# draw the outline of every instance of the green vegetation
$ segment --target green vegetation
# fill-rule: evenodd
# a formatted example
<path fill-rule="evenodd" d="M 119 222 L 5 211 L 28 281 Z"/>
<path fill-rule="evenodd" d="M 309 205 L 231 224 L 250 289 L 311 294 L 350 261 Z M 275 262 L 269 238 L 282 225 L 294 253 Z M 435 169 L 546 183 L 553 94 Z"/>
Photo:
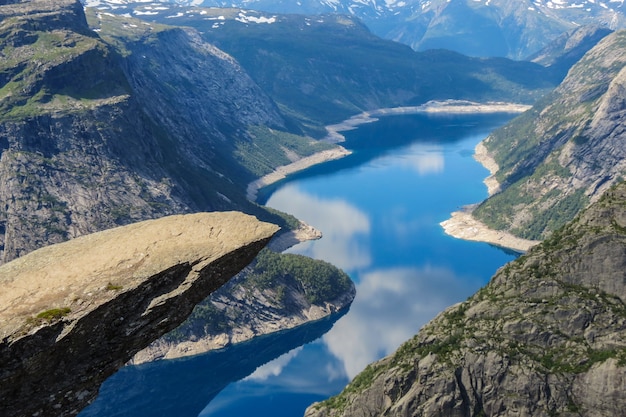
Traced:
<path fill-rule="evenodd" d="M 95 8 L 86 8 L 85 14 L 90 27 L 101 32 L 101 36 L 110 44 L 123 56 L 127 56 L 132 53 L 127 47 L 128 42 L 152 41 L 156 41 L 156 35 L 165 30 L 171 29 L 171 26 L 153 23 L 148 24 L 144 21 L 125 16 L 119 15 L 114 16 L 108 13 L 102 13 Z"/>
<path fill-rule="evenodd" d="M 55 308 L 43 311 L 39 313 L 34 317 L 31 317 L 26 320 L 26 324 L 28 327 L 33 326 L 37 326 L 46 323 L 50 323 L 55 322 L 59 320 L 68 315 L 71 311 L 71 309 L 67 307 L 61 308 Z"/>
<path fill-rule="evenodd" d="M 312 304 L 318 304 L 336 299 L 347 292 L 352 285 L 349 277 L 341 270 L 326 262 L 312 259 L 301 255 L 276 253 L 265 249 L 258 254 L 254 270 L 248 277 L 248 282 L 261 289 L 272 288 L 293 282 L 302 288 L 307 299 Z"/>
<path fill-rule="evenodd" d="M 277 130 L 262 126 L 250 126 L 248 130 L 251 140 L 247 141 L 240 141 L 236 144 L 235 159 L 240 165 L 246 168 L 256 176 L 260 177 L 273 171 L 276 167 L 289 164 L 296 159 L 324 150 L 333 148 L 333 145 L 290 133 Z"/>
<path fill-rule="evenodd" d="M 352 395 L 360 393 L 372 385 L 373 381 L 386 369 L 386 367 L 376 363 L 367 365 L 365 369 L 358 374 L 344 389 L 341 393 L 328 399 L 321 404 L 326 408 L 343 411 L 348 403 L 348 398 Z"/>
<path fill-rule="evenodd" d="M 106 290 L 109 291 L 118 291 L 123 289 L 123 285 L 119 285 L 109 282 L 106 287 Z"/>
<path fill-rule="evenodd" d="M 350 278 L 342 271 L 327 262 L 316 260 L 300 255 L 277 253 L 264 248 L 247 271 L 223 288 L 229 292 L 236 292 L 242 288 L 249 293 L 256 291 L 263 292 L 267 301 L 274 304 L 277 309 L 284 309 L 292 291 L 303 292 L 307 300 L 312 304 L 322 304 L 327 301 L 332 301 L 348 292 L 352 286 Z M 209 298 L 195 307 L 189 318 L 179 327 L 165 336 L 166 340 L 173 342 L 187 340 L 192 337 L 198 337 L 226 332 L 239 325 L 243 313 L 235 304 L 227 307 L 217 306 Z"/>
<path fill-rule="evenodd" d="M 50 321 L 59 319 L 67 315 L 71 312 L 71 308 L 65 307 L 63 308 L 55 308 L 41 312 L 41 313 L 37 314 L 36 318 Z"/>
<path fill-rule="evenodd" d="M 187 15 L 176 20 L 179 24 L 197 28 L 206 40 L 235 57 L 256 82 L 276 103 L 287 119 L 302 128 L 306 134 L 317 137 L 325 134 L 322 127 L 368 109 L 419 104 L 436 99 L 466 99 L 480 101 L 494 101 L 533 102 L 556 85 L 547 69 L 535 64 L 510 61 L 505 59 L 485 59 L 471 58 L 452 52 L 440 50 L 417 53 L 407 46 L 376 37 L 356 19 L 339 16 L 324 16 L 323 21 L 294 15 L 278 17 L 277 23 L 269 25 L 245 25 L 230 19 L 225 11 L 206 8 L 202 16 Z M 215 20 L 206 20 L 210 16 L 226 16 L 226 21 L 214 28 Z M 164 14 L 152 17 L 163 23 L 171 23 Z"/>
<path fill-rule="evenodd" d="M 543 239 L 575 217 L 589 202 L 584 189 L 579 189 L 564 195 L 560 188 L 553 188 L 546 192 L 544 183 L 570 178 L 571 174 L 569 169 L 560 165 L 556 157 L 549 157 L 546 161 L 538 166 L 531 174 L 520 179 L 501 192 L 494 195 L 481 203 L 472 214 L 491 228 L 498 230 L 509 230 L 515 235 L 526 239 L 539 240 Z M 523 209 L 529 213 L 526 219 L 512 228 L 515 217 Z"/>

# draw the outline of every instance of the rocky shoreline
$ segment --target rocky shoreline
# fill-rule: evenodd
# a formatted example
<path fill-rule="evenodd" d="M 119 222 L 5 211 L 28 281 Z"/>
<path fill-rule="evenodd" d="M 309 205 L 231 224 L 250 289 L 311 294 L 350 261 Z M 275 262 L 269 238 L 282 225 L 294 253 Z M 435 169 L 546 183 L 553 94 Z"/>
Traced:
<path fill-rule="evenodd" d="M 356 129 L 360 125 L 377 121 L 378 117 L 396 115 L 423 114 L 468 114 L 509 113 L 521 113 L 529 109 L 531 106 L 522 104 L 499 102 L 480 103 L 462 100 L 446 100 L 442 101 L 431 101 L 419 106 L 410 106 L 378 109 L 361 113 L 337 124 L 326 126 L 328 134 L 323 140 L 332 143 L 338 143 L 342 142 L 346 139 L 340 132 Z"/>
<path fill-rule="evenodd" d="M 354 294 L 348 294 L 345 299 L 339 300 L 335 303 L 328 303 L 324 306 L 312 306 L 291 317 L 275 317 L 266 323 L 256 323 L 254 329 L 246 327 L 237 330 L 231 334 L 223 334 L 216 337 L 200 338 L 182 343 L 169 343 L 162 340 L 155 342 L 147 349 L 137 354 L 130 363 L 138 364 L 160 359 L 168 359 L 198 354 L 250 339 L 259 335 L 290 328 L 325 317 L 346 305 Z M 447 114 L 503 112 L 520 112 L 526 110 L 527 106 L 505 103 L 491 103 L 483 104 L 460 101 L 447 101 L 443 102 L 430 102 L 422 106 L 381 109 L 363 113 L 338 124 L 327 126 L 328 136 L 322 140 L 332 143 L 342 142 L 344 138 L 339 132 L 355 129 L 360 125 L 377 121 L 375 117 L 398 114 L 434 113 Z M 472 205 L 463 210 L 453 213 L 451 219 L 441 223 L 446 233 L 456 238 L 485 242 L 523 253 L 539 242 L 524 240 L 503 232 L 492 230 L 471 216 Z M 352 152 L 339 146 L 303 158 L 288 165 L 279 167 L 273 172 L 249 184 L 247 191 L 248 198 L 252 201 L 256 201 L 258 190 L 283 179 L 288 175 L 305 169 L 317 164 L 344 157 Z M 302 221 L 299 228 L 277 234 L 267 246 L 275 252 L 282 252 L 299 243 L 310 240 L 321 239 L 322 233 Z M 488 169 L 492 174 L 486 181 L 490 194 L 497 191 L 499 185 L 493 176 L 498 167 L 481 143 L 476 148 L 475 158 Z M 259 294 L 259 299 L 265 298 Z"/>
<path fill-rule="evenodd" d="M 445 100 L 443 101 L 431 101 L 419 106 L 384 108 L 361 113 L 339 123 L 326 126 L 327 134 L 323 141 L 336 144 L 346 140 L 340 132 L 352 130 L 363 124 L 375 122 L 382 116 L 425 113 L 430 114 L 451 114 L 522 113 L 531 107 L 522 104 L 499 102 L 479 103 L 461 100 Z M 464 210 L 452 213 L 451 218 L 441 223 L 446 233 L 460 239 L 485 242 L 523 253 L 539 242 L 519 238 L 511 234 L 491 229 L 471 216 L 472 206 L 468 206 Z M 288 175 L 305 169 L 317 164 L 340 158 L 349 155 L 350 151 L 338 145 L 336 148 L 319 152 L 284 166 L 279 167 L 273 172 L 249 184 L 247 188 L 247 198 L 252 201 L 256 201 L 258 190 L 283 179 Z M 274 239 L 273 244 L 276 250 L 283 251 L 296 244 L 308 240 L 321 238 L 321 233 L 304 223 L 299 230 L 281 234 Z M 484 181 L 490 196 L 499 191 L 500 186 L 495 177 L 498 166 L 481 142 L 476 146 L 474 158 L 491 172 Z"/>

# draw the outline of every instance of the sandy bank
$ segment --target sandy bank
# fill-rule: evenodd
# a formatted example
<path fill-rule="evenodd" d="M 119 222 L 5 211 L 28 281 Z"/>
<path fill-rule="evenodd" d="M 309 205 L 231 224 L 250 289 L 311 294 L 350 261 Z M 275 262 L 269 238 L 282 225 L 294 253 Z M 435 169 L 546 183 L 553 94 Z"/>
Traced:
<path fill-rule="evenodd" d="M 533 241 L 520 238 L 508 233 L 491 229 L 473 217 L 471 213 L 471 208 L 467 208 L 466 210 L 453 212 L 450 219 L 440 223 L 444 230 L 447 234 L 456 238 L 467 240 L 484 242 L 513 250 L 519 252 L 525 252 L 541 241 Z"/>
<path fill-rule="evenodd" d="M 379 109 L 361 113 L 350 118 L 340 123 L 327 126 L 328 135 L 322 140 L 332 143 L 338 143 L 342 142 L 346 139 L 340 132 L 356 129 L 360 125 L 377 121 L 378 117 L 394 115 L 413 114 L 458 114 L 518 113 L 522 113 L 532 106 L 512 103 L 496 102 L 480 103 L 461 100 L 446 100 L 444 101 L 431 101 L 419 106 L 411 106 Z"/>
<path fill-rule="evenodd" d="M 484 242 L 503 247 L 519 252 L 526 252 L 533 246 L 541 242 L 523 239 L 506 232 L 494 230 L 478 220 L 471 214 L 476 205 L 464 207 L 464 210 L 453 212 L 450 219 L 440 223 L 446 233 L 457 238 L 467 240 Z M 475 148 L 474 158 L 486 168 L 490 171 L 490 175 L 483 181 L 487 187 L 489 196 L 493 195 L 500 190 L 500 185 L 496 179 L 494 174 L 498 171 L 498 166 L 494 159 L 490 156 L 487 149 L 481 141 Z"/>
<path fill-rule="evenodd" d="M 475 150 L 474 158 L 486 168 L 490 171 L 490 175 L 483 181 L 487 187 L 488 191 L 488 195 L 491 196 L 500 190 L 500 185 L 495 177 L 495 173 L 500 169 L 494 159 L 490 156 L 487 149 L 481 141 L 476 147 Z"/>
<path fill-rule="evenodd" d="M 344 148 L 339 146 L 332 149 L 322 151 L 303 158 L 287 165 L 281 166 L 277 168 L 271 173 L 264 176 L 248 184 L 247 189 L 247 198 L 251 201 L 256 201 L 258 190 L 266 186 L 270 185 L 283 179 L 288 175 L 305 169 L 317 164 L 328 161 L 341 158 L 352 153 Z"/>
<path fill-rule="evenodd" d="M 431 101 L 419 106 L 411 106 L 379 109 L 361 113 L 350 118 L 340 123 L 326 126 L 327 134 L 323 141 L 336 144 L 346 140 L 340 132 L 356 129 L 363 124 L 376 122 L 379 117 L 394 115 L 411 114 L 477 114 L 500 113 L 521 113 L 532 106 L 520 104 L 499 102 L 480 103 L 460 100 L 447 100 L 443 101 Z M 473 219 L 470 213 L 465 213 L 460 217 L 453 215 L 444 228 L 448 234 L 458 238 L 472 240 L 483 241 L 521 251 L 527 250 L 527 244 L 516 242 L 524 240 L 511 235 L 505 238 L 506 233 L 493 231 L 483 224 Z M 284 179 L 288 175 L 305 169 L 317 164 L 347 156 L 352 152 L 340 146 L 335 148 L 323 151 L 298 160 L 290 164 L 276 168 L 273 172 L 249 184 L 247 188 L 247 198 L 252 201 L 256 201 L 259 189 Z M 282 251 L 300 242 L 321 238 L 321 233 L 303 222 L 298 230 L 283 233 L 276 237 L 271 245 L 274 250 Z M 483 145 L 479 144 L 476 149 L 475 158 L 482 164 L 490 170 L 491 174 L 485 181 L 489 191 L 490 195 L 498 191 L 499 186 L 493 174 L 497 171 L 498 167 Z M 472 230 L 480 229 L 482 232 L 461 232 L 464 223 Z M 461 237 L 472 234 L 473 238 Z M 469 219 L 473 220 L 470 226 Z M 461 218 L 466 220 L 461 222 Z"/>

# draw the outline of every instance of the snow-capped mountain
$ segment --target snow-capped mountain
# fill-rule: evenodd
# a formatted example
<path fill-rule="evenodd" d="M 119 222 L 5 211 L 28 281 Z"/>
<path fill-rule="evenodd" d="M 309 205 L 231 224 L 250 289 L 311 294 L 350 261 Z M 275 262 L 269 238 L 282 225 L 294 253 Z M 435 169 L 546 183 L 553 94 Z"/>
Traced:
<path fill-rule="evenodd" d="M 243 8 L 282 14 L 314 14 L 335 13 L 348 14 L 359 18 L 377 35 L 407 44 L 417 50 L 444 48 L 475 56 L 504 56 L 520 59 L 538 51 L 562 33 L 579 26 L 593 24 L 615 29 L 626 27 L 626 8 L 622 0 L 390 0 L 83 0 L 85 6 L 132 14 L 138 6 L 161 10 L 175 6 L 195 6 L 229 8 Z"/>

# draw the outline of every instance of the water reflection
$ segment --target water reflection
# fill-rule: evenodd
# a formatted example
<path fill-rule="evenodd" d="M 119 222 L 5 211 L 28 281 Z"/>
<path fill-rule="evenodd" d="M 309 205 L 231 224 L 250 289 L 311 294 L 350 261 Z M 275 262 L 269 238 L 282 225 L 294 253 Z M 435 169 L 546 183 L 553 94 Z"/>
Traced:
<path fill-rule="evenodd" d="M 323 338 L 329 349 L 343 363 L 347 376 L 351 378 L 364 369 L 366 365 L 393 352 L 402 343 L 410 338 L 429 320 L 448 306 L 471 295 L 482 281 L 479 277 L 459 276 L 446 267 L 427 266 L 374 270 L 361 275 L 357 290 L 357 297 L 352 305 L 350 314 L 341 319 Z"/>
<path fill-rule="evenodd" d="M 99 396 L 94 403 L 81 412 L 80 417 L 124 416 L 133 417 L 196 417 L 214 397 L 228 385 L 253 373 L 256 369 L 290 351 L 296 350 L 292 357 L 296 355 L 300 346 L 319 338 L 331 328 L 335 321 L 347 312 L 344 311 L 329 318 L 301 326 L 295 329 L 256 338 L 248 342 L 240 343 L 229 348 L 187 358 L 159 361 L 136 366 L 125 366 L 102 385 Z M 328 375 L 323 375 L 321 386 L 327 385 Z M 294 387 L 300 386 L 305 392 L 308 387 L 293 383 Z M 323 398 L 328 395 L 327 390 L 317 396 Z M 266 376 L 266 381 L 271 379 L 271 371 Z M 278 373 L 283 367 L 275 368 Z"/>
<path fill-rule="evenodd" d="M 372 164 L 382 165 L 387 164 L 393 164 L 397 167 L 404 167 L 417 173 L 419 177 L 431 174 L 438 174 L 443 172 L 445 167 L 445 160 L 441 145 L 429 144 L 417 143 L 406 148 L 406 151 L 401 155 L 387 155 L 381 158 L 375 159 Z"/>
<path fill-rule="evenodd" d="M 299 253 L 305 254 L 313 258 L 325 260 L 345 270 L 352 270 L 369 266 L 372 262 L 367 242 L 371 229 L 369 217 L 362 211 L 341 198 L 326 199 L 303 192 L 297 185 L 287 185 L 272 196 L 272 204 L 283 207 L 288 206 L 294 210 L 289 213 L 298 213 L 298 217 L 323 232 L 324 240 L 329 244 L 323 245 L 316 245 L 311 242 L 305 242 L 299 246 Z"/>
<path fill-rule="evenodd" d="M 435 315 L 450 305 L 463 300 L 485 283 L 501 265 L 514 258 L 513 254 L 485 244 L 456 240 L 445 235 L 439 223 L 460 206 L 479 201 L 487 195 L 482 179 L 489 173 L 471 158 L 473 148 L 493 127 L 506 121 L 507 117 L 446 118 L 433 122 L 421 117 L 386 118 L 348 133 L 346 146 L 355 151 L 351 156 L 299 173 L 275 189 L 265 204 L 294 215 L 322 231 L 324 238 L 295 246 L 290 251 L 333 263 L 348 272 L 357 285 L 357 294 L 349 313 L 335 323 L 301 338 L 299 329 L 269 337 L 190 360 L 156 363 L 141 369 L 125 369 L 106 383 L 94 409 L 82 416 L 194 416 L 214 417 L 248 415 L 279 417 L 301 416 L 308 405 L 337 393 L 368 364 L 392 352 Z"/>

